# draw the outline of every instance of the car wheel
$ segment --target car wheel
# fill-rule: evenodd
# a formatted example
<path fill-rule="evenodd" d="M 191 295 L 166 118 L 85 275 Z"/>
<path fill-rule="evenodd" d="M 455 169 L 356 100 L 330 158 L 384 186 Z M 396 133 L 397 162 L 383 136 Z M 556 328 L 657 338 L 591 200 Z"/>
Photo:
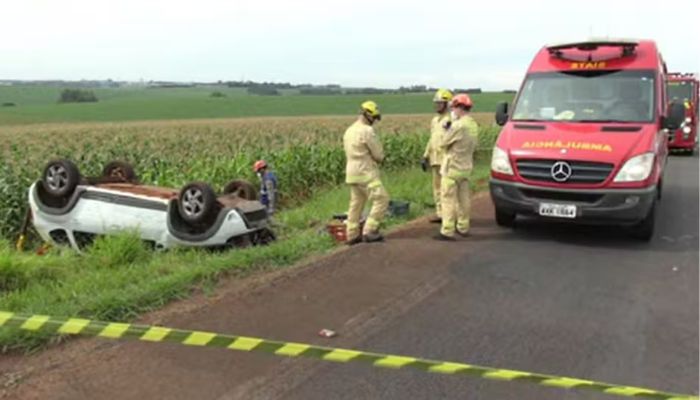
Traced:
<path fill-rule="evenodd" d="M 257 200 L 257 191 L 255 187 L 250 183 L 244 180 L 232 180 L 224 187 L 223 194 L 233 194 L 240 198 L 248 200 Z"/>
<path fill-rule="evenodd" d="M 68 160 L 62 159 L 50 161 L 45 168 L 42 177 L 42 185 L 47 194 L 56 198 L 63 198 L 71 196 L 82 178 L 76 165 Z"/>
<path fill-rule="evenodd" d="M 654 202 L 651 207 L 646 217 L 641 221 L 630 228 L 629 227 L 629 232 L 630 236 L 636 239 L 643 241 L 650 241 L 653 237 L 655 225 L 655 216 L 656 202 Z"/>
<path fill-rule="evenodd" d="M 516 218 L 516 214 L 512 212 L 509 212 L 496 208 L 495 213 L 495 219 L 498 226 L 505 227 L 513 227 Z"/>
<path fill-rule="evenodd" d="M 182 188 L 178 197 L 178 210 L 181 218 L 186 222 L 192 224 L 200 224 L 206 221 L 215 213 L 217 201 L 216 196 L 213 190 L 207 183 L 195 182 L 188 184 Z"/>
<path fill-rule="evenodd" d="M 112 161 L 107 164 L 103 169 L 102 176 L 106 178 L 112 178 L 119 179 L 125 182 L 131 183 L 135 183 L 139 180 L 132 165 L 126 162 L 118 161 Z"/>

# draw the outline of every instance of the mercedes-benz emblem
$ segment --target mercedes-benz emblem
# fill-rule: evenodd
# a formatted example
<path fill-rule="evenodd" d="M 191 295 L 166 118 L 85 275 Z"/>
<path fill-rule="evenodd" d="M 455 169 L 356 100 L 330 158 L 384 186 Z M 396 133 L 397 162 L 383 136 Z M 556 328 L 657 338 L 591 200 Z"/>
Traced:
<path fill-rule="evenodd" d="M 551 168 L 551 175 L 553 179 L 557 182 L 565 182 L 571 177 L 572 173 L 572 169 L 569 163 L 562 161 L 558 161 L 553 164 Z"/>

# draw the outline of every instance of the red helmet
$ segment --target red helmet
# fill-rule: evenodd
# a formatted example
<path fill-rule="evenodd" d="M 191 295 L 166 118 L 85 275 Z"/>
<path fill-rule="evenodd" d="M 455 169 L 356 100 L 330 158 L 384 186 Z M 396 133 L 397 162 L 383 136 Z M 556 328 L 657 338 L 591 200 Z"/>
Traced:
<path fill-rule="evenodd" d="M 473 102 L 468 94 L 457 94 L 453 99 L 450 106 L 454 107 L 461 106 L 465 108 L 469 109 L 473 106 Z"/>
<path fill-rule="evenodd" d="M 259 172 L 262 169 L 267 167 L 267 164 L 265 160 L 259 160 L 255 162 L 253 168 L 255 172 Z"/>

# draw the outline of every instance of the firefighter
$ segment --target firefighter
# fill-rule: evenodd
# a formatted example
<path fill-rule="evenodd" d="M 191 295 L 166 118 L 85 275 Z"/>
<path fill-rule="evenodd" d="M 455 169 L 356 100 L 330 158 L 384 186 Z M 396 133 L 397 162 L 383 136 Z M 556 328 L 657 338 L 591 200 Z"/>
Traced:
<path fill-rule="evenodd" d="M 443 152 L 440 143 L 442 137 L 445 133 L 445 126 L 450 119 L 450 115 L 449 102 L 453 99 L 453 95 L 448 89 L 438 89 L 433 98 L 434 109 L 437 114 L 431 121 L 430 129 L 431 135 L 426 147 L 421 165 L 424 171 L 430 169 L 432 173 L 433 195 L 435 205 L 436 215 L 429 220 L 433 223 L 441 223 L 441 179 L 440 170 L 443 156 Z"/>
<path fill-rule="evenodd" d="M 442 225 L 440 232 L 434 239 L 449 241 L 455 241 L 455 231 L 462 236 L 467 236 L 470 226 L 470 203 L 469 180 L 473 166 L 473 155 L 478 142 L 478 125 L 469 114 L 473 104 L 468 94 L 459 94 L 454 97 L 451 103 L 451 120 L 446 123 L 446 133 L 442 136 L 441 145 L 444 152 L 444 157 L 441 169 Z"/>
<path fill-rule="evenodd" d="M 254 171 L 258 176 L 260 180 L 260 201 L 266 208 L 268 215 L 271 216 L 275 213 L 277 196 L 277 177 L 273 171 L 269 170 L 267 162 L 264 160 L 259 160 L 255 162 L 253 167 Z"/>
<path fill-rule="evenodd" d="M 384 153 L 382 145 L 375 134 L 373 125 L 382 118 L 377 104 L 372 101 L 367 101 L 361 104 L 361 115 L 346 131 L 343 139 L 346 158 L 346 183 L 350 186 L 351 196 L 346 224 L 347 230 L 347 244 L 352 245 L 362 242 L 374 242 L 383 241 L 383 237 L 379 232 L 380 225 L 388 208 L 389 196 L 380 179 L 379 164 L 384 160 Z M 370 212 L 365 222 L 362 232 L 360 230 L 360 220 L 365 204 L 369 200 L 372 204 Z"/>

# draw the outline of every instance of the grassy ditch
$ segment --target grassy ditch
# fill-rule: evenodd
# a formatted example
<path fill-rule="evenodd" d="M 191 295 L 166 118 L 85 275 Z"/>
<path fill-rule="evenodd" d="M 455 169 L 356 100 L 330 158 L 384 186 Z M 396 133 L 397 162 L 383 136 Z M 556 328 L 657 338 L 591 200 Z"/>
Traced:
<path fill-rule="evenodd" d="M 184 249 L 158 253 L 148 251 L 137 237 L 128 234 L 99 239 L 83 256 L 66 249 L 55 249 L 42 256 L 13 251 L 11 242 L 0 241 L 0 310 L 122 321 L 133 320 L 141 314 L 159 308 L 171 301 L 188 297 L 195 290 L 210 287 L 222 278 L 243 276 L 253 272 L 290 266 L 308 256 L 320 254 L 336 246 L 328 234 L 322 231 L 330 215 L 346 210 L 349 194 L 345 186 L 338 187 L 318 193 L 301 206 L 284 211 L 278 217 L 281 236 L 279 241 L 269 246 L 216 253 L 200 250 Z M 405 218 L 387 220 L 387 226 L 393 226 L 427 213 L 432 202 L 430 175 L 416 169 L 389 172 L 384 175 L 384 182 L 393 198 L 411 201 L 411 211 Z M 39 349 L 46 344 L 62 339 L 54 335 L 0 328 L 0 351 L 5 352 L 24 352 Z M 483 156 L 474 171 L 472 185 L 475 190 L 483 189 L 488 175 L 487 159 Z"/>

